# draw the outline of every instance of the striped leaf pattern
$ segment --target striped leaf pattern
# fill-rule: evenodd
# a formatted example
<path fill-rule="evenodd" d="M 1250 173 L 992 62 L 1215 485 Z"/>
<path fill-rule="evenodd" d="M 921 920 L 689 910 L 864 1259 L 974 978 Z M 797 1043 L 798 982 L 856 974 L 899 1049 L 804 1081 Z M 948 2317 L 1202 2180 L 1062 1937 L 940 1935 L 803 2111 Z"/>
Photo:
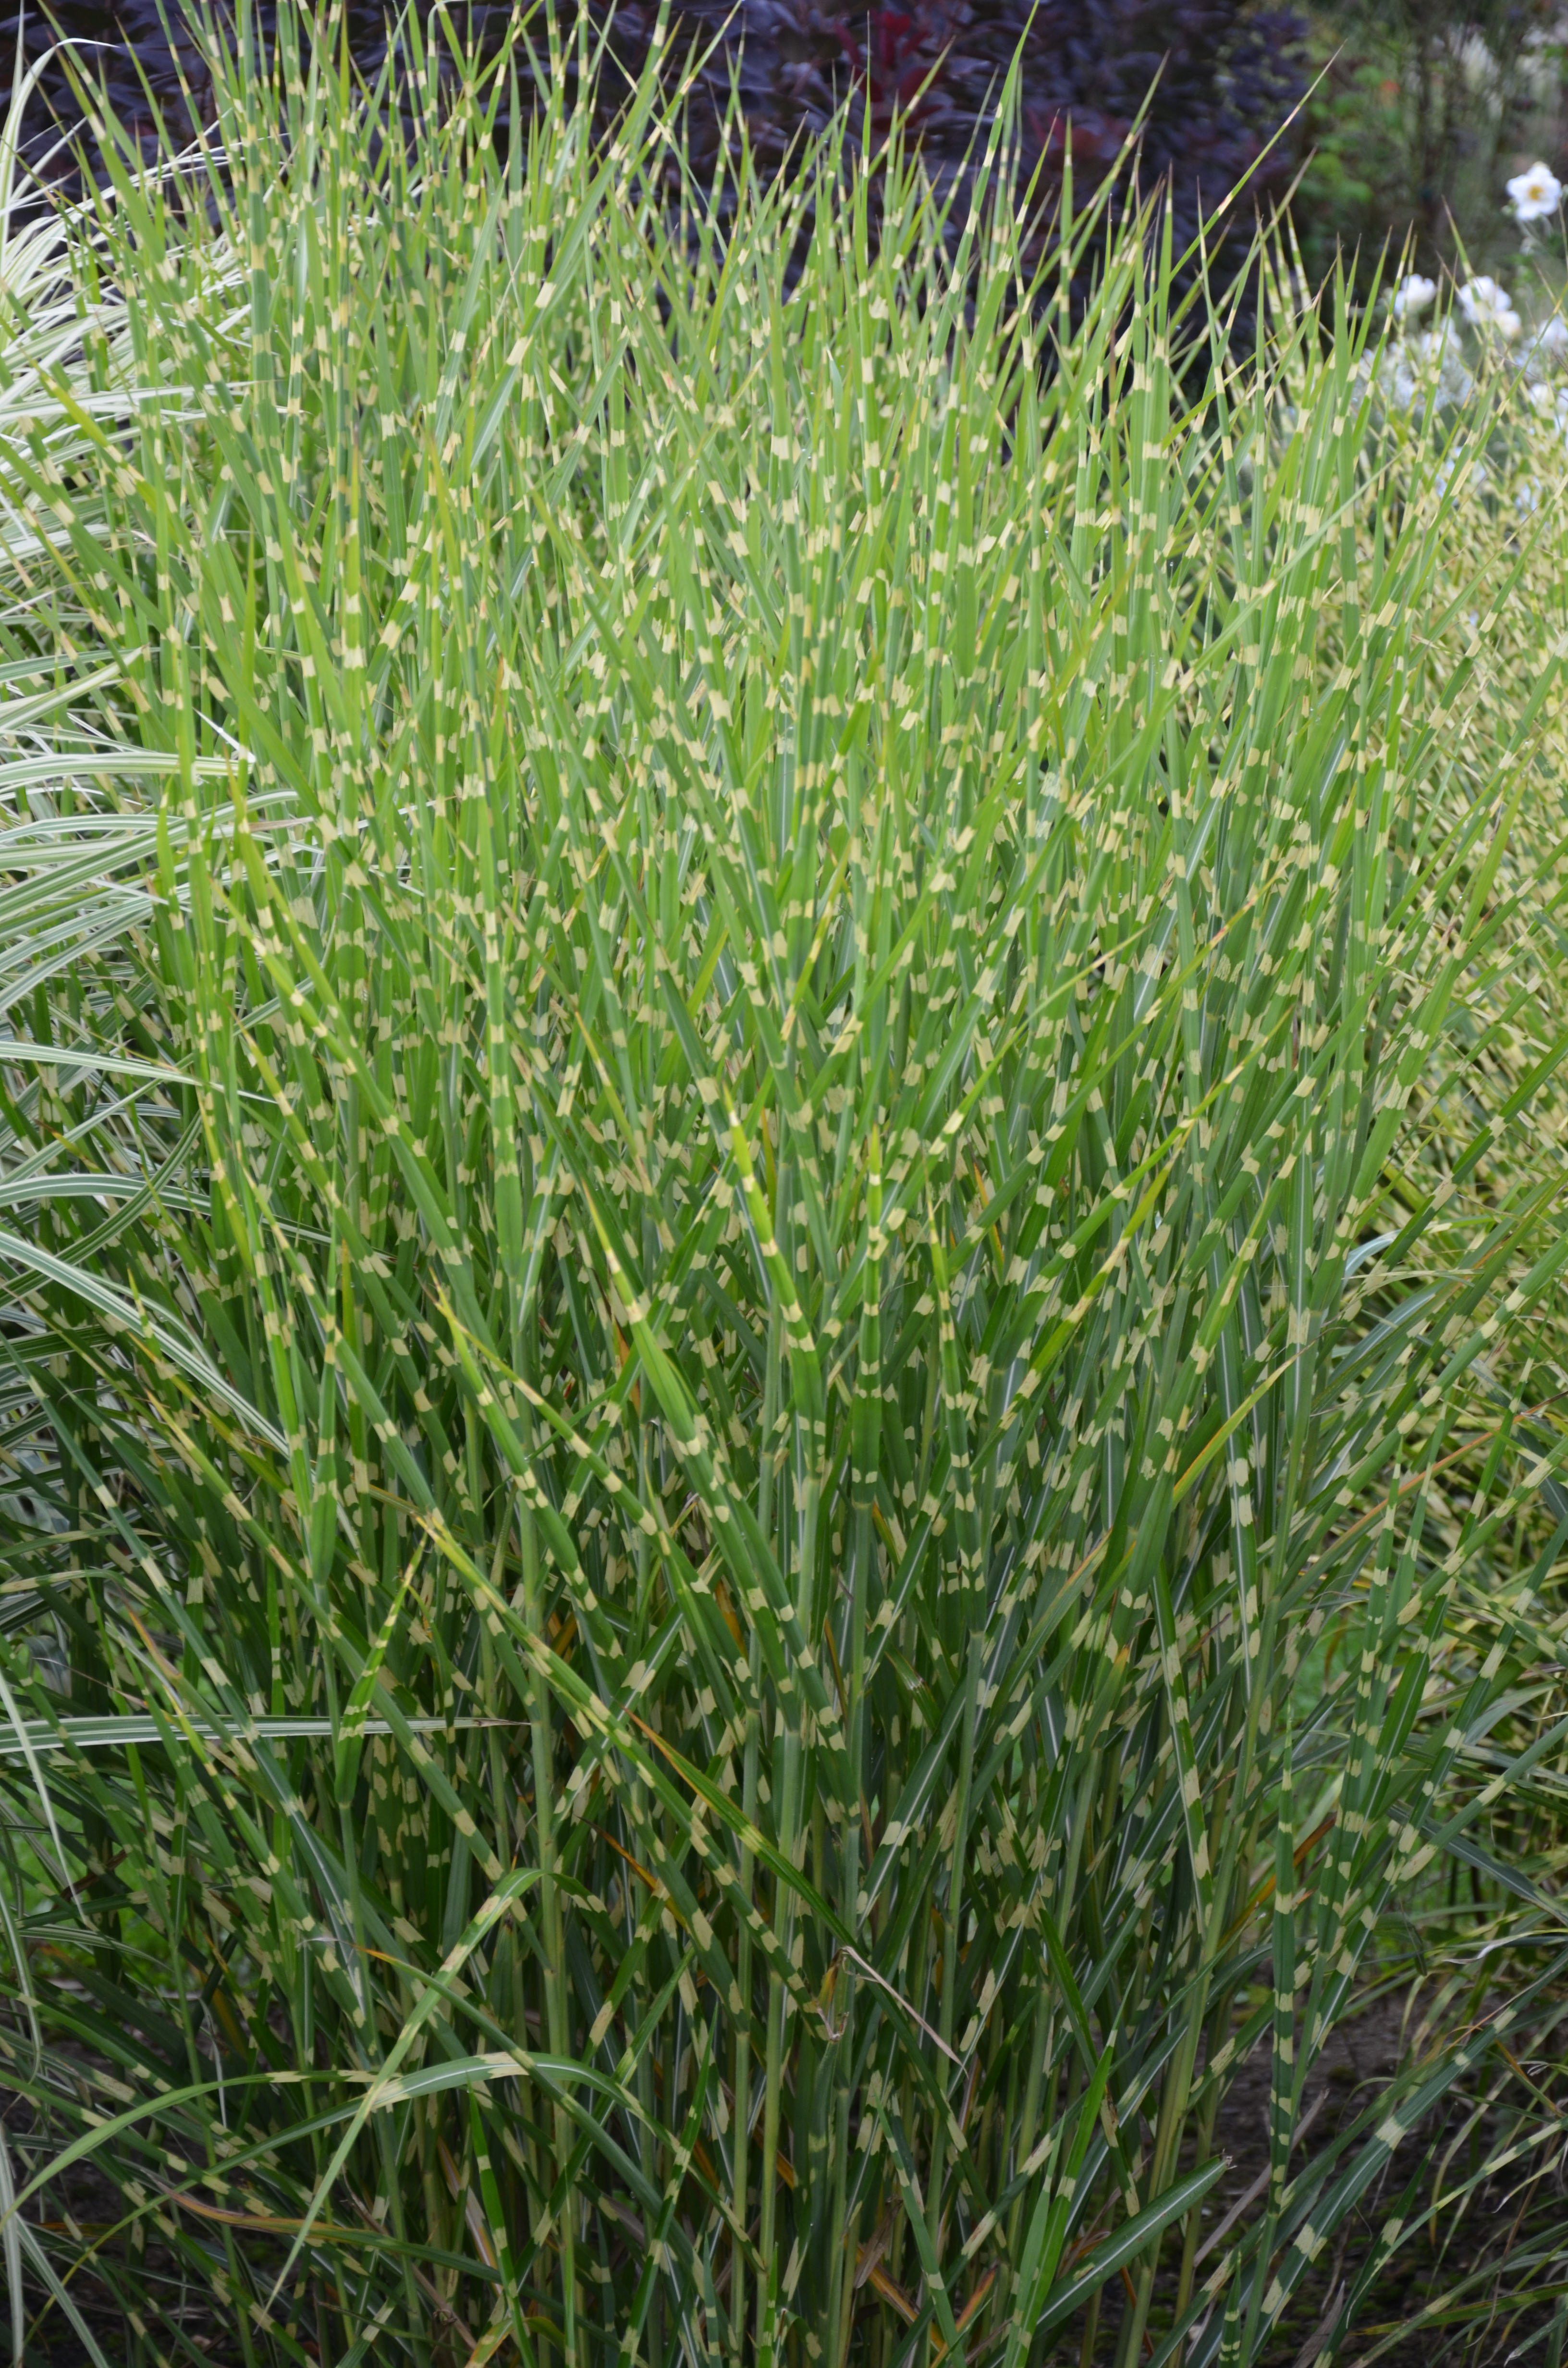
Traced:
<path fill-rule="evenodd" d="M 1412 2069 L 1339 2151 L 1293 2146 L 1306 2077 L 1354 1999 L 1382 1918 L 1474 1831 L 1469 1770 L 1533 1650 L 1559 1514 L 1560 1411 L 1518 1398 L 1506 1359 L 1560 1287 L 1559 1184 L 1511 1150 L 1556 1102 L 1561 1041 L 1494 1079 L 1516 951 L 1560 904 L 1520 811 L 1551 672 L 1478 772 L 1440 628 L 1463 605 L 1420 453 L 1380 438 L 1351 322 L 1327 346 L 1278 292 L 1253 356 L 1174 307 L 1157 216 L 1110 242 L 1086 314 L 1039 263 L 998 138 L 958 240 L 900 157 L 763 189 L 741 158 L 720 233 L 647 77 L 605 154 L 559 99 L 502 155 L 490 131 L 507 70 L 429 72 L 406 155 L 330 62 L 285 43 L 278 82 L 220 63 L 222 153 L 194 161 L 201 204 L 124 176 L 83 253 L 116 259 L 140 398 L 86 338 L 69 467 L 24 437 L 6 455 L 63 699 L 7 708 L 3 1191 L 30 1213 L 0 1238 L 7 1291 L 4 1797 L 18 1855 L 4 2078 L 48 2113 L 17 2177 L 25 2214 L 74 2160 L 113 2180 L 124 2219 L 81 2247 L 126 2310 L 137 2361 L 177 2356 L 172 2260 L 254 2361 L 921 2363 L 946 2357 L 1258 2360 L 1309 2266 L 1432 2106 L 1493 2059 L 1499 2017 Z M 1255 2044 L 1272 2051 L 1267 2192 L 1199 2274 L 1229 2082 Z M 1479 1617 L 1521 1546 L 1533 1583 Z"/>

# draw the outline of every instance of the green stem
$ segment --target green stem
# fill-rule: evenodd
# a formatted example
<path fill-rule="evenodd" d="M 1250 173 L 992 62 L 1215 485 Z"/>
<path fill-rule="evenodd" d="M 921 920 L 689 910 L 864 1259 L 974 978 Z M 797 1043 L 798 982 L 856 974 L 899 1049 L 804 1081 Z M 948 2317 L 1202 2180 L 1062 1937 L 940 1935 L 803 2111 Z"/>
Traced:
<path fill-rule="evenodd" d="M 540 1873 L 540 1918 L 545 1953 L 546 2021 L 551 2052 L 562 2059 L 571 2053 L 565 1983 L 564 1940 L 558 1891 L 553 1809 L 553 1748 L 551 1711 L 547 1686 L 536 1671 L 530 1675 L 528 1705 L 538 1851 Z M 570 2191 L 562 2200 L 558 2230 L 562 2267 L 562 2298 L 565 2368 L 576 2368 L 578 2355 L 574 2214 L 575 2197 Z M 527 1505 L 519 1505 L 518 1516 L 525 1615 L 529 1630 L 542 1640 L 544 1626 L 538 1541 L 534 1516 Z M 557 2178 L 565 2172 L 572 2155 L 572 2127 L 562 2106 L 552 2107 Z"/>

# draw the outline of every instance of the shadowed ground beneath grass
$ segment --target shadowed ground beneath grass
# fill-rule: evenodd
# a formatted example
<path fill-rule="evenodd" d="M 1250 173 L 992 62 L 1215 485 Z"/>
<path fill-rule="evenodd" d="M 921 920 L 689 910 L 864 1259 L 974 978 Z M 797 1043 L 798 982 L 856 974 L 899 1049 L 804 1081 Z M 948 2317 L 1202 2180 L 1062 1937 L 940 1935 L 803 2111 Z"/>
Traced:
<path fill-rule="evenodd" d="M 1339 2356 L 1353 2364 L 1375 2355 L 1388 2368 L 1432 2368 L 1439 2360 L 1493 2368 L 1510 2358 L 1544 2358 L 1555 2305 L 1512 2274 L 1511 2237 L 1517 2233 L 1518 2175 L 1505 2171 L 1476 2187 L 1458 2230 L 1423 2220 L 1381 2273 Z M 1470 2118 L 1464 2106 L 1453 2105 L 1419 2128 L 1311 2272 L 1257 2368 L 1310 2368 L 1317 2353 L 1316 2337 L 1332 2301 L 1371 2255 L 1396 2191 L 1422 2151 L 1442 2152 Z M 1381 1994 L 1336 2031 L 1314 2068 L 1306 2090 L 1301 2125 L 1315 2144 L 1331 2143 L 1395 2074 L 1419 2021 L 1407 1992 Z M 1243 2066 L 1227 2096 L 1217 2141 L 1230 2160 L 1225 2178 L 1203 2209 L 1205 2241 L 1239 2203 L 1256 2196 L 1268 2168 L 1269 2056 L 1263 2046 Z M 68 2213 L 88 2235 L 114 2226 L 121 2210 L 115 2189 L 85 2164 L 64 2177 L 45 2217 Z M 224 2368 L 243 2368 L 244 2354 L 234 2332 L 213 2313 L 207 2297 L 192 2298 L 184 2323 L 187 2338 L 204 2357 Z M 108 2289 L 76 2281 L 72 2291 L 97 2341 L 111 2362 L 122 2358 L 129 2330 Z M 53 2312 L 29 2341 L 28 2359 L 41 2368 L 91 2368 L 90 2354 Z M 1459 2278 L 1488 2265 L 1491 2272 L 1466 2296 L 1463 2315 L 1436 2327 L 1409 2324 Z M 1096 2364 L 1114 2358 L 1126 2300 L 1115 2283 L 1104 2291 Z M 1048 2358 L 1064 2368 L 1081 2359 L 1082 2318 L 1064 2330 Z M 7 2127 L 23 2141 L 31 2123 L 27 2102 L 0 2091 Z M 1492 2116 L 1482 2116 L 1466 2142 L 1472 2164 L 1484 2153 L 1493 2134 Z M 178 2279 L 173 2260 L 150 2247 L 146 2275 Z M 1156 2286 L 1157 2303 L 1170 2304 L 1175 2291 L 1175 2259 Z"/>

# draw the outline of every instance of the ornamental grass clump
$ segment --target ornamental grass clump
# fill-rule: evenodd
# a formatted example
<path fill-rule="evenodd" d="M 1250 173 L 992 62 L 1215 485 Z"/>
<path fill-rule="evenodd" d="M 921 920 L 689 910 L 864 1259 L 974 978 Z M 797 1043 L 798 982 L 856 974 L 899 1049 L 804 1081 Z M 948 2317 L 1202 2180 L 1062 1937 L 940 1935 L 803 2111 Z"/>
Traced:
<path fill-rule="evenodd" d="M 1158 217 L 1106 242 L 1089 313 L 1066 300 L 1096 221 L 1037 277 L 1001 138 L 957 239 L 898 152 L 861 164 L 762 188 L 741 153 L 721 240 L 645 78 L 606 152 L 556 103 L 497 161 L 504 59 L 400 148 L 321 41 L 301 70 L 285 23 L 278 83 L 215 56 L 220 141 L 155 183 L 124 171 L 73 268 L 125 305 L 126 351 L 84 335 L 68 461 L 38 425 L 0 453 L 21 534 L 2 563 L 7 653 L 52 670 L 51 709 L 0 708 L 5 741 L 3 1786 L 8 2274 L 18 2351 L 66 2312 L 95 2359 L 558 2363 L 1256 2361 L 1301 2341 L 1314 2262 L 1376 2189 L 1387 2203 L 1320 2332 L 1332 2351 L 1410 2220 L 1430 2116 L 1517 2046 L 1564 1963 L 1551 1907 L 1506 1997 L 1483 1989 L 1325 2143 L 1297 2138 L 1304 2089 L 1393 1927 L 1489 1852 L 1489 1805 L 1551 1755 L 1562 1406 L 1545 1379 L 1562 1263 L 1554 973 L 1523 1011 L 1510 973 L 1560 928 L 1561 883 L 1517 818 L 1550 792 L 1532 756 L 1551 669 L 1473 760 L 1432 460 L 1379 457 L 1356 336 L 1275 302 L 1244 370 L 1219 318 L 1175 318 Z M 1221 2226 L 1227 2094 L 1259 2050 L 1269 2067 L 1267 2170 Z M 1202 404 L 1183 398 L 1174 339 L 1211 350 Z M 1496 2119 L 1444 2193 L 1484 2175 Z"/>

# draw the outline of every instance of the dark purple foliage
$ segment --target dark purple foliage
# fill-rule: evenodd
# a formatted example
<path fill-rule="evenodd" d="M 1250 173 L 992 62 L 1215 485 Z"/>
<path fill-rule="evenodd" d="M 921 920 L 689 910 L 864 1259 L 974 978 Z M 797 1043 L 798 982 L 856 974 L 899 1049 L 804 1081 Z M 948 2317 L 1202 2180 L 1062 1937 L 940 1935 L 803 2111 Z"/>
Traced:
<path fill-rule="evenodd" d="M 1199 200 L 1214 208 L 1252 167 L 1304 89 L 1304 28 L 1287 13 L 1259 13 L 1223 0 L 911 0 L 903 6 L 866 9 L 825 0 L 746 0 L 726 45 L 744 43 L 743 94 L 754 142 L 768 162 L 780 157 L 801 125 L 821 128 L 846 97 L 869 101 L 873 134 L 885 134 L 896 107 L 903 108 L 934 168 L 956 171 L 981 139 L 1011 59 L 1021 51 L 1022 129 L 1028 162 L 1060 157 L 1071 118 L 1075 172 L 1090 185 L 1112 165 L 1152 89 L 1142 146 L 1145 177 L 1169 176 L 1196 220 Z M 631 51 L 640 51 L 655 12 L 642 0 L 619 12 Z M 686 0 L 686 20 L 717 34 L 729 14 L 722 0 Z"/>
<path fill-rule="evenodd" d="M 699 171 L 711 170 L 732 74 L 736 75 L 753 148 L 765 173 L 784 168 L 802 132 L 821 130 L 847 100 L 857 141 L 868 120 L 876 142 L 902 109 L 938 187 L 952 188 L 980 151 L 1006 70 L 1021 44 L 1020 130 L 1026 175 L 1039 168 L 1045 214 L 1052 211 L 1069 135 L 1080 197 L 1110 172 L 1146 99 L 1138 175 L 1142 190 L 1169 187 L 1178 246 L 1252 173 L 1227 233 L 1238 254 L 1250 237 L 1255 211 L 1279 196 L 1295 157 L 1289 139 L 1257 165 L 1305 86 L 1304 31 L 1298 17 L 1218 0 L 916 0 L 869 9 L 819 0 L 681 0 L 673 50 L 719 44 L 701 78 L 689 125 Z M 174 129 L 189 120 L 180 70 L 198 114 L 208 98 L 199 53 L 171 6 L 178 58 L 172 58 L 155 0 L 55 0 L 54 21 L 76 44 L 77 68 L 95 83 L 103 74 L 119 119 L 150 147 L 155 103 Z M 57 63 L 29 113 L 28 154 L 55 178 L 70 176 L 71 155 L 59 148 L 55 120 L 75 121 L 67 76 Z M 629 73 L 643 60 L 657 14 L 652 0 L 622 0 L 609 22 L 612 51 Z M 349 40 L 363 68 L 373 73 L 386 55 L 385 17 L 378 8 L 356 0 L 349 9 Z M 24 39 L 28 58 L 41 54 L 53 37 L 40 14 L 28 11 Z M 476 6 L 472 24 L 481 45 L 507 17 L 501 7 Z M 0 29 L 0 49 L 14 54 L 18 18 Z M 619 80 L 612 73 L 599 97 L 612 106 Z M 265 29 L 275 11 L 256 11 Z"/>
<path fill-rule="evenodd" d="M 1041 220 L 1053 219 L 1070 137 L 1076 203 L 1114 170 L 1142 109 L 1136 183 L 1145 196 L 1163 186 L 1171 195 L 1178 254 L 1234 192 L 1242 191 L 1211 246 L 1222 283 L 1245 257 L 1256 219 L 1283 195 L 1299 154 L 1287 124 L 1308 83 L 1305 24 L 1293 12 L 1248 8 L 1233 0 L 915 0 L 869 10 L 827 0 L 744 0 L 727 33 L 728 0 L 684 0 L 682 17 L 690 34 L 722 46 L 702 78 L 706 104 L 694 109 L 691 131 L 699 159 L 710 161 L 733 72 L 754 149 L 765 171 L 782 168 L 801 131 L 821 131 L 847 100 L 851 135 L 858 142 L 868 121 L 874 144 L 902 111 L 937 187 L 960 183 L 978 157 L 1010 63 L 1019 55 L 1021 168 L 1026 180 L 1038 171 Z M 652 0 L 621 0 L 612 35 L 629 68 L 640 63 L 657 13 Z"/>

